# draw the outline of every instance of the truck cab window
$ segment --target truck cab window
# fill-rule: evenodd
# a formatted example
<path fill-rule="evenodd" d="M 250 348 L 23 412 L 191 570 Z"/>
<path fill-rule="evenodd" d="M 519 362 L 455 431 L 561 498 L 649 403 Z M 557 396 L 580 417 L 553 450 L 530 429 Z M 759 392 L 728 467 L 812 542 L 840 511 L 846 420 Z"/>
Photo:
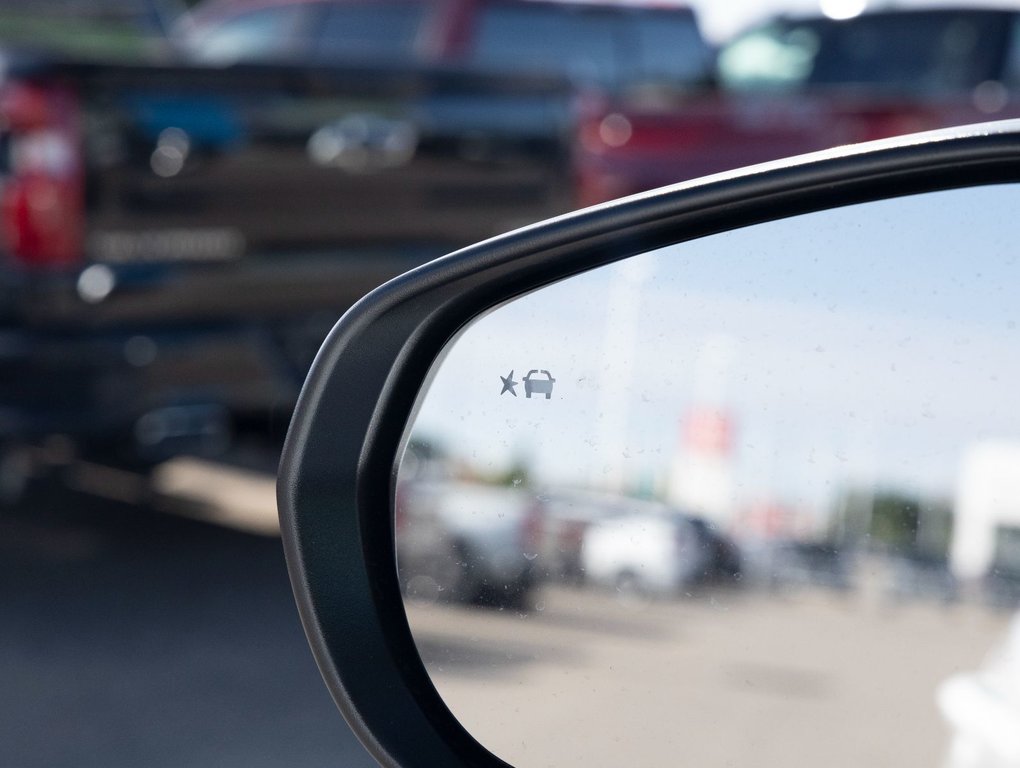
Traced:
<path fill-rule="evenodd" d="M 1004 60 L 1002 81 L 1007 85 L 1013 87 L 1020 85 L 1020 18 L 1015 18 L 1010 25 Z"/>
<path fill-rule="evenodd" d="M 880 15 L 858 18 L 852 23 L 831 23 L 825 32 L 810 80 L 815 85 L 863 85 L 935 93 L 975 86 L 991 75 L 991 57 L 997 37 L 991 25 L 995 19 L 980 14 L 962 13 L 957 14 L 933 13 L 925 16 Z"/>
<path fill-rule="evenodd" d="M 619 81 L 621 52 L 618 34 L 619 20 L 610 14 L 545 4 L 531 8 L 516 4 L 494 4 L 480 11 L 471 59 L 473 66 L 487 71 L 508 72 L 527 72 L 565 76 L 581 82 L 612 85 Z"/>
<path fill-rule="evenodd" d="M 720 52 L 717 63 L 719 80 L 727 88 L 733 90 L 748 90 L 757 89 L 780 90 L 792 89 L 803 84 L 811 73 L 821 43 L 817 31 L 805 26 L 791 29 L 784 25 L 775 24 L 756 29 L 737 38 Z"/>
<path fill-rule="evenodd" d="M 719 77 L 724 86 L 736 90 L 768 88 L 789 89 L 804 86 L 831 88 L 866 88 L 939 94 L 971 88 L 994 76 L 1002 39 L 1002 15 L 985 12 L 932 12 L 923 14 L 876 13 L 845 21 L 816 18 L 797 21 L 781 20 L 745 33 L 726 46 L 718 57 Z"/>
<path fill-rule="evenodd" d="M 419 33 L 428 10 L 428 5 L 424 3 L 370 3 L 331 4 L 326 12 L 317 45 L 319 56 L 324 59 L 371 59 L 384 62 L 415 57 Z"/>
<path fill-rule="evenodd" d="M 679 86 L 706 82 L 711 77 L 712 51 L 702 36 L 692 13 L 670 10 L 636 14 L 634 19 L 636 74 L 643 79 Z"/>

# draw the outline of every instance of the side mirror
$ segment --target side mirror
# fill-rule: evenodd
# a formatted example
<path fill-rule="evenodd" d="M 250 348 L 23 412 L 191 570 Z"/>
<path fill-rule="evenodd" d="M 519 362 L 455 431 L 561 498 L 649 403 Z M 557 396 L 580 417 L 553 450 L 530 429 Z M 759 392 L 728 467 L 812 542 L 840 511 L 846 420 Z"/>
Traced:
<path fill-rule="evenodd" d="M 323 676 L 344 716 L 377 759 L 387 766 L 657 764 L 745 765 L 921 763 L 974 752 L 950 747 L 940 730 L 970 705 L 936 694 L 954 673 L 974 667 L 1008 622 L 988 604 L 1015 606 L 1020 592 L 1020 327 L 1016 213 L 1020 206 L 1020 122 L 1006 122 L 944 131 L 837 150 L 667 188 L 537 224 L 439 259 L 378 288 L 340 319 L 313 366 L 294 417 L 280 472 L 279 503 L 288 564 L 304 626 Z M 1018 698 L 998 697 L 999 718 L 981 722 L 1016 722 Z"/>

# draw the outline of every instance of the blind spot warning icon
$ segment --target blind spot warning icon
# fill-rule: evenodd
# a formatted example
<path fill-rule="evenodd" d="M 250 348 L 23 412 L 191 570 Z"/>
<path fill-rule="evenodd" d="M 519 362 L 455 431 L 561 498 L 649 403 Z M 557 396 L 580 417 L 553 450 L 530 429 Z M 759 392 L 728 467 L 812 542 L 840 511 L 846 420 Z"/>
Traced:
<path fill-rule="evenodd" d="M 544 370 L 532 369 L 522 380 L 524 384 L 526 397 L 530 399 L 533 394 L 544 394 L 546 400 L 550 399 L 555 381 L 548 370 Z M 536 377 L 536 374 L 544 374 L 544 378 L 540 377 Z"/>

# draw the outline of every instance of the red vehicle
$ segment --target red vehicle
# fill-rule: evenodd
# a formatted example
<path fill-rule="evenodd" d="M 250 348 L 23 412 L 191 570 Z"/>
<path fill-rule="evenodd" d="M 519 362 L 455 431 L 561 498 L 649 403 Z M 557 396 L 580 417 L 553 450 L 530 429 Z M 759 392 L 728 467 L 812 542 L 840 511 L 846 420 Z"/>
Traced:
<path fill-rule="evenodd" d="M 839 21 L 823 17 L 779 17 L 739 36 L 720 49 L 716 66 L 718 89 L 708 94 L 683 88 L 622 94 L 588 103 L 577 160 L 585 202 L 596 202 L 678 181 L 804 152 L 906 133 L 1020 115 L 1015 88 L 1020 77 L 1020 14 L 1013 10 L 962 8 L 958 9 L 881 11 Z"/>

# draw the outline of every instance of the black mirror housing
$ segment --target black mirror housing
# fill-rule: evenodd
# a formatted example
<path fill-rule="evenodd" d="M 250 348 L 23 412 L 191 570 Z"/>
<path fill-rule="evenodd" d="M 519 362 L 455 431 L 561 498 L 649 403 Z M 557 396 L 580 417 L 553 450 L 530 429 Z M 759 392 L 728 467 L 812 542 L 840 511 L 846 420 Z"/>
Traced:
<path fill-rule="evenodd" d="M 304 627 L 321 672 L 342 713 L 376 759 L 389 766 L 505 765 L 462 728 L 438 695 L 417 653 L 401 600 L 394 551 L 394 485 L 401 444 L 418 395 L 437 356 L 467 322 L 499 304 L 557 280 L 652 249 L 758 223 L 830 208 L 923 192 L 1020 181 L 1020 122 L 1010 121 L 940 131 L 833 150 L 686 183 L 602 205 L 518 230 L 446 256 L 389 282 L 360 301 L 337 324 L 322 347 L 305 384 L 286 442 L 278 489 L 282 531 L 291 578 Z"/>

